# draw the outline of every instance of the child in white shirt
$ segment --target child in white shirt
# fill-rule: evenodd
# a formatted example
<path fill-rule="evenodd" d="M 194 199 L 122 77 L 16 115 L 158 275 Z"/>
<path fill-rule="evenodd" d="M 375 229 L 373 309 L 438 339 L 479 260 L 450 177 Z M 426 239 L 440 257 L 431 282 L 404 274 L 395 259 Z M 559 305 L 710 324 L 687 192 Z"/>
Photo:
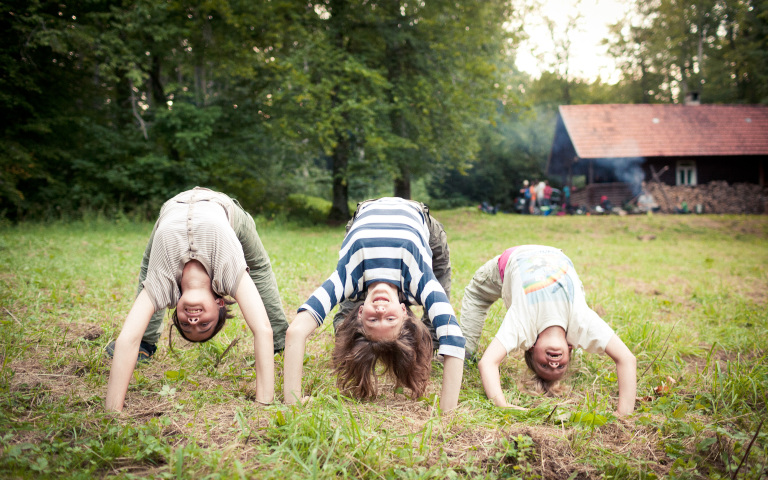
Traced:
<path fill-rule="evenodd" d="M 518 349 L 524 349 L 527 364 L 535 374 L 539 389 L 545 391 L 556 391 L 560 380 L 566 372 L 572 348 L 579 347 L 591 353 L 605 353 L 616 362 L 619 387 L 618 415 L 626 415 L 633 412 L 636 392 L 636 361 L 633 354 L 613 331 L 586 303 L 583 287 L 570 259 L 558 249 L 545 246 L 527 245 L 510 248 L 478 269 L 469 285 L 465 289 L 460 318 L 468 353 L 474 353 L 490 306 L 501 297 L 508 310 L 496 335 L 484 353 L 478 365 L 486 395 L 498 407 L 515 407 L 506 401 L 501 387 L 499 366 L 509 352 Z"/>

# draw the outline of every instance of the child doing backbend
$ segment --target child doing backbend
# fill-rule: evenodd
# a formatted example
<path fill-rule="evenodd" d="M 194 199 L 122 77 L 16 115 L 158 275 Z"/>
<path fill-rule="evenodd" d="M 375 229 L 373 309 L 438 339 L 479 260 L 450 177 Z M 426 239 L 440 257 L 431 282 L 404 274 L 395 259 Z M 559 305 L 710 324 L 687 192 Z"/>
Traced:
<path fill-rule="evenodd" d="M 232 296 L 239 305 L 247 324 L 253 333 L 256 362 L 256 400 L 265 403 L 271 402 L 274 395 L 274 367 L 273 352 L 283 349 L 285 332 L 288 326 L 269 259 L 257 233 L 253 219 L 238 203 L 224 194 L 199 187 L 179 194 L 164 204 L 147 245 L 141 266 L 137 296 L 116 341 L 108 346 L 107 351 L 113 358 L 106 399 L 106 409 L 118 411 L 122 410 L 129 382 L 137 361 L 146 361 L 151 357 L 162 332 L 165 308 L 174 308 L 172 320 L 179 333 L 188 341 L 204 342 L 216 335 L 224 326 L 226 319 L 231 317 L 224 296 Z"/>
<path fill-rule="evenodd" d="M 582 284 L 570 259 L 558 249 L 546 246 L 526 245 L 511 248 L 486 263 L 478 270 L 465 290 L 461 310 L 461 325 L 466 336 L 468 352 L 474 353 L 490 306 L 501 297 L 508 310 L 496 335 L 484 353 L 478 365 L 484 389 L 488 398 L 498 407 L 515 407 L 507 402 L 501 387 L 499 366 L 509 352 L 518 349 L 524 349 L 526 363 L 535 374 L 535 382 L 539 391 L 557 391 L 559 381 L 567 371 L 572 347 L 579 347 L 591 353 L 605 353 L 614 360 L 617 370 L 619 393 L 617 412 L 620 416 L 630 414 L 634 409 L 636 390 L 636 361 L 634 356 L 612 329 L 587 305 Z"/>
<path fill-rule="evenodd" d="M 443 283 L 449 282 L 450 273 L 447 244 L 442 226 L 429 215 L 429 211 L 423 204 L 398 198 L 384 198 L 360 203 L 339 251 L 339 260 L 335 271 L 300 308 L 286 335 L 284 386 L 284 401 L 291 404 L 304 398 L 301 388 L 302 368 L 307 337 L 319 326 L 335 305 L 342 303 L 341 313 L 336 320 L 336 342 L 333 358 L 339 388 L 359 398 L 369 398 L 377 394 L 375 369 L 376 361 L 381 361 L 399 384 L 410 389 L 417 397 L 425 391 L 429 378 L 433 349 L 430 327 L 416 319 L 407 305 L 416 303 L 423 307 L 439 343 L 438 353 L 444 357 L 444 371 L 440 406 L 445 412 L 456 407 L 463 370 L 464 339 L 444 287 L 433 271 L 433 259 L 440 266 Z M 362 302 L 355 306 L 345 301 Z"/>

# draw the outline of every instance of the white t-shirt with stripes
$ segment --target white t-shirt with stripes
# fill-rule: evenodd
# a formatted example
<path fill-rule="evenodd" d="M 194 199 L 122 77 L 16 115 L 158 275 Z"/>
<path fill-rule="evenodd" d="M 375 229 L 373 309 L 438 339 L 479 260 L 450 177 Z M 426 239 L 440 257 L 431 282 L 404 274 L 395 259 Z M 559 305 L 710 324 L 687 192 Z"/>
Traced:
<path fill-rule="evenodd" d="M 202 264 L 211 279 L 213 291 L 222 296 L 234 296 L 241 279 L 248 270 L 241 245 L 232 227 L 230 220 L 234 205 L 229 196 L 203 188 L 198 187 L 182 193 L 164 203 L 157 221 L 149 262 L 147 276 L 143 284 L 156 310 L 175 307 L 181 295 L 180 285 L 183 268 L 190 260 L 197 260 Z"/>

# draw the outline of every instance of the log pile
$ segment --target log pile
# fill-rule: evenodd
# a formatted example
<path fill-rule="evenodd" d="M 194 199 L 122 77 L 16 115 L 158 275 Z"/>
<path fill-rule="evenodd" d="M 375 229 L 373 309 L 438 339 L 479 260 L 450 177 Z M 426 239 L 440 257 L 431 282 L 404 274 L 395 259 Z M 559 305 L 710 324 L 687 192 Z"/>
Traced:
<path fill-rule="evenodd" d="M 724 181 L 714 181 L 708 184 L 692 186 L 672 186 L 655 182 L 650 182 L 643 184 L 646 191 L 652 194 L 660 207 L 660 211 L 666 213 L 675 213 L 685 201 L 690 212 L 695 213 L 740 214 L 768 214 L 768 188 L 754 184 L 738 183 L 731 185 Z M 697 205 L 701 205 L 702 212 L 697 212 Z"/>

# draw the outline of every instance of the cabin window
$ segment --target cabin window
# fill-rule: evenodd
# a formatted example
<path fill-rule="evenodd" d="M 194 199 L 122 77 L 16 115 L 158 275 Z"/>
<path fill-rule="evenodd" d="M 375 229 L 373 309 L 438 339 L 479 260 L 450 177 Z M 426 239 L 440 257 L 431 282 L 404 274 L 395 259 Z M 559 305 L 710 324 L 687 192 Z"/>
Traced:
<path fill-rule="evenodd" d="M 678 161 L 676 169 L 676 185 L 690 185 L 692 186 L 697 184 L 696 167 L 695 162 L 691 161 Z"/>

